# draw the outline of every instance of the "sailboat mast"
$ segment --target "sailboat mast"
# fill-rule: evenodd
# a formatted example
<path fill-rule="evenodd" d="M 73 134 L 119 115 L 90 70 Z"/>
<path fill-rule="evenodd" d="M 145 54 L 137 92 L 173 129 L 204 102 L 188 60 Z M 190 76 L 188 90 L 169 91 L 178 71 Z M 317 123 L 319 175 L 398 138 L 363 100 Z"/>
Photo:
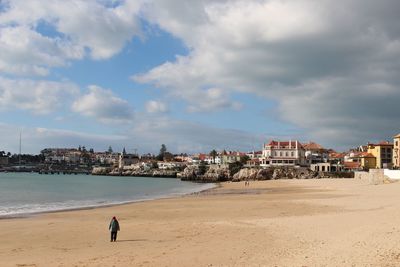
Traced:
<path fill-rule="evenodd" d="M 22 143 L 21 138 L 21 133 L 20 131 L 19 145 L 19 167 L 21 167 L 21 147 Z"/>

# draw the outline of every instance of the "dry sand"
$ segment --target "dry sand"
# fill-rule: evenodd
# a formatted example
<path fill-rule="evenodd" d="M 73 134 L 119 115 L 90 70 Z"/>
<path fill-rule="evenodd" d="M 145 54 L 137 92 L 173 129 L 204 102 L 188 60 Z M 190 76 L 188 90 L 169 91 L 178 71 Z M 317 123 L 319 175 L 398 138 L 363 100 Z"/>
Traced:
<path fill-rule="evenodd" d="M 0 266 L 400 266 L 400 183 L 387 184 L 374 186 L 355 179 L 290 180 L 251 182 L 249 187 L 244 188 L 244 183 L 225 183 L 219 188 L 204 193 L 172 199 L 166 199 L 98 209 L 43 214 L 29 218 L 9 219 L 0 220 Z M 121 229 L 116 243 L 109 242 L 108 222 L 113 215 L 119 218 Z"/>

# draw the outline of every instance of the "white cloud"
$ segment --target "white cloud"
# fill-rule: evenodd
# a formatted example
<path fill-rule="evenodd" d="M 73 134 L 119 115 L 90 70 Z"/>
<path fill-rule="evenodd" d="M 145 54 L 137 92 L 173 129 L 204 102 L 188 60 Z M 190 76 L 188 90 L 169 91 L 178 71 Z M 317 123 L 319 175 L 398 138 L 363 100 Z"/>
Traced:
<path fill-rule="evenodd" d="M 0 72 L 22 75 L 48 75 L 50 67 L 63 66 L 70 60 L 81 59 L 88 53 L 93 59 L 107 59 L 121 51 L 125 44 L 131 40 L 133 36 L 141 35 L 138 19 L 138 15 L 141 1 L 124 1 L 119 5 L 110 5 L 109 1 L 81 0 L 68 1 L 58 0 L 51 0 L 47 1 L 35 0 L 26 1 L 22 0 L 7 0 L 0 3 L 0 5 L 7 6 L 0 14 L 0 63 Z M 53 29 L 54 33 L 45 35 L 39 31 L 41 25 L 45 25 L 49 28 Z"/>
<path fill-rule="evenodd" d="M 151 101 L 146 102 L 145 107 L 147 112 L 150 113 L 164 113 L 168 112 L 168 107 L 166 103 L 159 101 L 155 100 L 151 100 Z"/>
<path fill-rule="evenodd" d="M 397 22 L 400 5 L 394 0 L 376 1 L 351 0 L 339 4 L 334 0 L 314 1 L 310 0 L 288 1 L 273 0 L 265 1 L 196 1 L 195 5 L 184 4 L 180 6 L 176 0 L 151 1 L 146 10 L 146 17 L 183 41 L 190 49 L 187 56 L 178 56 L 174 62 L 167 62 L 143 74 L 132 76 L 135 81 L 153 84 L 166 90 L 170 94 L 180 97 L 188 102 L 189 109 L 195 111 L 219 108 L 232 108 L 233 102 L 230 96 L 233 92 L 242 92 L 264 97 L 278 104 L 280 118 L 305 130 L 310 138 L 335 146 L 363 143 L 372 139 L 386 139 L 398 131 L 396 114 L 400 112 L 400 106 L 395 103 L 400 96 L 398 74 L 400 70 L 400 28 Z M 221 96 L 216 99 L 225 101 L 213 103 L 211 95 L 206 93 L 217 87 Z"/>
<path fill-rule="evenodd" d="M 17 109 L 30 111 L 36 114 L 47 114 L 62 108 L 62 106 L 68 103 L 75 96 L 79 94 L 79 88 L 74 84 L 66 82 L 59 82 L 39 80 L 32 80 L 24 79 L 20 80 L 12 79 L 8 79 L 0 76 L 0 110 L 10 110 Z"/>
<path fill-rule="evenodd" d="M 70 46 L 67 42 L 57 38 L 49 38 L 38 33 L 24 26 L 17 26 L 13 27 L 0 28 L 0 50 L 2 51 L 0 54 L 0 72 L 23 75 L 31 75 L 46 76 L 49 72 L 48 68 L 66 65 L 65 58 L 80 58 L 83 51 Z"/>
<path fill-rule="evenodd" d="M 72 106 L 72 110 L 85 116 L 94 118 L 103 123 L 128 123 L 132 122 L 133 116 L 133 111 L 131 107 L 127 101 L 116 96 L 114 94 L 111 90 L 104 89 L 94 85 L 88 86 L 89 92 L 73 102 Z"/>

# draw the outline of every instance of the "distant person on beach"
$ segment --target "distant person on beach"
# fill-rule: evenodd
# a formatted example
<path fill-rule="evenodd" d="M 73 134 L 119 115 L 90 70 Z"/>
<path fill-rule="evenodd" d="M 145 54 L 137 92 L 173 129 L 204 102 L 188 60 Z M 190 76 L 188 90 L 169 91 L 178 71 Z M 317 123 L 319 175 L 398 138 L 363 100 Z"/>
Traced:
<path fill-rule="evenodd" d="M 115 242 L 117 237 L 117 233 L 120 229 L 119 223 L 115 216 L 114 216 L 111 221 L 109 225 L 109 229 L 111 232 L 111 242 Z"/>

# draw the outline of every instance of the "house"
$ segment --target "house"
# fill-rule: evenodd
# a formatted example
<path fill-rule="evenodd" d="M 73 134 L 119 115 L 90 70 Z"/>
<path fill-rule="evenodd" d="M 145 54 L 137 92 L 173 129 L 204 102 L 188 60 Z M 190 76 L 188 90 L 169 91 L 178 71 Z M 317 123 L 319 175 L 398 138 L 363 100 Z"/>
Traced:
<path fill-rule="evenodd" d="M 248 159 L 258 159 L 262 158 L 263 152 L 261 151 L 252 151 L 250 153 L 249 151 L 246 155 L 250 158 Z"/>
<path fill-rule="evenodd" d="M 314 142 L 309 141 L 311 142 L 303 144 L 302 144 L 305 150 L 305 156 L 308 164 L 312 164 L 328 162 L 329 156 L 328 150 L 324 148 L 320 145 Z"/>
<path fill-rule="evenodd" d="M 379 143 L 375 144 L 369 143 L 368 146 L 368 153 L 372 154 L 376 159 L 376 164 L 375 168 L 379 169 L 386 168 L 390 168 L 392 167 L 393 153 L 393 144 L 387 141 L 382 141 Z"/>
<path fill-rule="evenodd" d="M 373 154 L 366 152 L 351 152 L 349 156 L 347 162 L 355 162 L 359 163 L 359 167 L 364 170 L 367 170 L 376 168 L 376 158 Z"/>
<path fill-rule="evenodd" d="M 340 164 L 344 162 L 345 154 L 343 153 L 331 152 L 328 157 L 329 159 L 327 160 L 331 163 L 336 164 Z"/>
<path fill-rule="evenodd" d="M 263 153 L 261 161 L 261 166 L 294 166 L 299 165 L 297 166 L 302 166 L 306 165 L 305 150 L 301 143 L 297 140 L 291 141 L 277 141 L 272 140 L 268 144 L 264 144 L 263 149 Z"/>
<path fill-rule="evenodd" d="M 245 153 L 234 151 L 223 151 L 222 155 L 221 156 L 221 164 L 228 164 L 238 162 L 240 162 L 246 155 Z"/>
<path fill-rule="evenodd" d="M 221 154 L 220 156 L 219 154 L 214 157 L 211 155 L 206 155 L 205 159 L 204 161 L 208 163 L 206 164 L 222 164 L 222 159 Z"/>
<path fill-rule="evenodd" d="M 323 172 L 341 172 L 344 170 L 344 166 L 341 164 L 337 164 L 328 162 L 324 163 L 318 163 L 312 164 L 311 163 L 310 168 L 312 171 Z"/>
<path fill-rule="evenodd" d="M 362 170 L 361 163 L 359 162 L 344 162 L 343 167 L 344 167 L 344 171 L 358 171 Z"/>
<path fill-rule="evenodd" d="M 396 168 L 400 168 L 400 134 L 396 134 L 398 135 L 394 136 L 394 141 L 393 154 L 393 158 L 392 163 L 393 161 L 393 167 Z"/>
<path fill-rule="evenodd" d="M 249 159 L 246 163 L 246 166 L 251 167 L 255 167 L 260 166 L 261 162 L 261 159 L 259 158 L 253 158 Z"/>
<path fill-rule="evenodd" d="M 122 153 L 119 155 L 119 159 L 118 164 L 119 169 L 123 169 L 125 165 L 126 166 L 134 164 L 139 163 L 140 160 L 138 155 L 134 154 L 128 154 Z"/>

